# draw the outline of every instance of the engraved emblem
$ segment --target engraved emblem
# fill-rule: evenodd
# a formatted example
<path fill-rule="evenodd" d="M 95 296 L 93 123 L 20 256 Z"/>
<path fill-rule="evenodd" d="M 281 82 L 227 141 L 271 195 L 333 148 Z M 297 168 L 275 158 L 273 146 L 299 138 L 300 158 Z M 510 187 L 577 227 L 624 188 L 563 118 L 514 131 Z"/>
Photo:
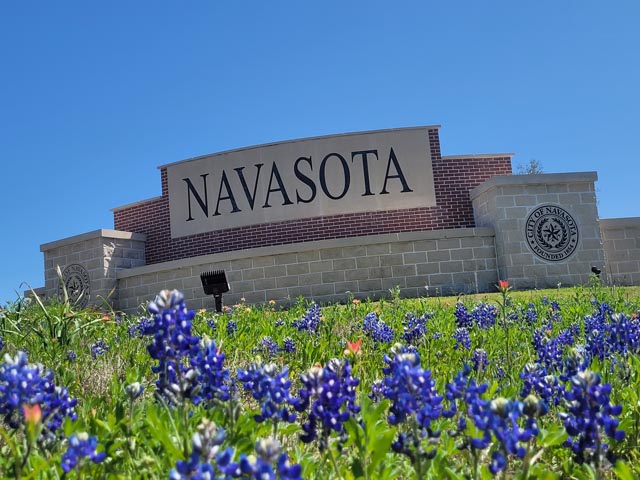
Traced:
<path fill-rule="evenodd" d="M 59 294 L 63 296 L 63 284 L 66 289 L 70 303 L 74 304 L 81 308 L 85 308 L 88 304 L 90 297 L 90 278 L 88 272 L 82 265 L 77 264 L 73 264 L 66 267 L 62 273 L 62 278 L 59 287 Z"/>
<path fill-rule="evenodd" d="M 527 217 L 525 234 L 527 243 L 532 252 L 543 260 L 553 262 L 563 261 L 570 257 L 577 249 L 579 237 L 579 232 L 577 224 L 573 217 L 564 208 L 554 205 L 543 205 L 535 208 Z"/>

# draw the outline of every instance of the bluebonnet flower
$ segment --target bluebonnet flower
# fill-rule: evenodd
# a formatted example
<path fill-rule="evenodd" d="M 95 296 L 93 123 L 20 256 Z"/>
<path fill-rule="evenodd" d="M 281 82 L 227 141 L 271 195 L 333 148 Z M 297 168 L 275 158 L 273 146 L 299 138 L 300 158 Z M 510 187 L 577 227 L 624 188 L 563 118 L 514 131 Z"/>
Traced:
<path fill-rule="evenodd" d="M 617 441 L 622 441 L 626 433 L 622 430 L 618 430 L 619 421 L 616 417 L 622 413 L 622 406 L 610 404 L 611 384 L 602 384 L 599 375 L 588 370 L 584 370 L 571 378 L 571 389 L 565 390 L 566 412 L 559 413 L 569 437 L 565 444 L 572 449 L 576 459 L 579 463 L 587 462 L 597 465 L 601 464 L 601 457 L 606 451 L 608 447 L 604 436 Z"/>
<path fill-rule="evenodd" d="M 454 349 L 458 349 L 461 347 L 469 351 L 471 347 L 471 342 L 468 330 L 463 327 L 461 328 L 457 328 L 453 335 L 455 340 L 456 340 L 456 344 L 454 345 Z"/>
<path fill-rule="evenodd" d="M 233 335 L 237 330 L 237 322 L 234 320 L 229 320 L 229 322 L 227 324 L 226 331 L 228 335 Z"/>
<path fill-rule="evenodd" d="M 92 345 L 91 346 L 91 353 L 92 357 L 94 360 L 99 356 L 103 355 L 105 353 L 111 349 L 109 347 L 103 339 L 99 339 Z"/>
<path fill-rule="evenodd" d="M 313 367 L 301 376 L 300 380 L 303 386 L 299 391 L 299 399 L 294 408 L 300 413 L 309 409 L 306 423 L 302 425 L 303 433 L 300 440 L 308 444 L 319 437 L 320 448 L 326 448 L 328 439 L 333 431 L 343 436 L 345 432 L 343 425 L 350 417 L 358 413 L 360 409 L 356 404 L 356 387 L 359 383 L 358 379 L 351 376 L 351 366 L 348 360 L 331 359 L 325 367 Z"/>
<path fill-rule="evenodd" d="M 432 337 L 434 339 L 432 340 L 437 340 L 441 338 L 442 334 L 438 332 L 435 332 Z"/>
<path fill-rule="evenodd" d="M 258 423 L 270 420 L 276 422 L 280 420 L 291 423 L 295 421 L 296 416 L 290 409 L 297 403 L 290 395 L 291 382 L 288 378 L 289 373 L 288 366 L 279 371 L 274 363 L 265 364 L 253 363 L 246 369 L 238 369 L 237 378 L 243 385 L 245 390 L 251 393 L 254 399 L 260 403 L 261 412 L 253 417 Z"/>
<path fill-rule="evenodd" d="M 286 453 L 282 453 L 280 443 L 275 439 L 258 439 L 255 449 L 257 457 L 240 454 L 238 461 L 233 460 L 235 453 L 232 448 L 220 449 L 225 438 L 224 429 L 216 428 L 214 424 L 205 420 L 192 439 L 193 450 L 191 455 L 187 461 L 178 461 L 175 468 L 170 471 L 169 476 L 170 480 L 182 480 L 197 479 L 204 480 L 240 478 L 255 480 L 275 479 L 288 480 L 301 480 L 301 467 L 296 464 L 290 464 Z"/>
<path fill-rule="evenodd" d="M 474 307 L 471 313 L 471 315 L 476 325 L 480 328 L 485 330 L 491 327 L 495 324 L 498 313 L 497 308 L 493 305 L 487 303 L 481 302 Z"/>
<path fill-rule="evenodd" d="M 294 340 L 290 337 L 285 337 L 283 341 L 282 350 L 287 353 L 291 353 L 295 352 L 296 348 L 296 346 Z"/>
<path fill-rule="evenodd" d="M 466 307 L 462 302 L 458 301 L 455 309 L 454 314 L 456 321 L 456 326 L 459 328 L 471 328 L 473 324 L 473 319 L 469 313 Z"/>
<path fill-rule="evenodd" d="M 245 455 L 241 455 L 239 465 L 244 478 L 259 480 L 274 479 L 279 478 L 283 480 L 301 480 L 301 469 L 300 465 L 294 464 L 289 464 L 287 453 L 281 453 L 281 448 L 280 443 L 275 439 L 270 438 L 258 440 L 255 449 L 258 457 L 249 457 Z M 276 469 L 272 468 L 275 463 Z"/>
<path fill-rule="evenodd" d="M 4 337 L 0 336 L 0 350 L 2 350 L 4 346 L 4 343 L 3 338 Z"/>
<path fill-rule="evenodd" d="M 261 341 L 259 347 L 255 350 L 261 352 L 267 357 L 265 358 L 270 358 L 276 356 L 280 350 L 280 348 L 276 342 L 269 336 L 264 336 Z"/>
<path fill-rule="evenodd" d="M 598 312 L 585 318 L 585 336 L 586 340 L 585 349 L 590 359 L 598 357 L 601 361 L 606 358 L 612 358 L 615 354 L 626 355 L 631 352 L 638 352 L 640 340 L 640 320 L 636 318 L 628 318 L 623 314 L 614 313 L 608 303 L 598 304 Z"/>
<path fill-rule="evenodd" d="M 140 397 L 144 391 L 144 386 L 138 382 L 135 382 L 130 384 L 125 387 L 125 391 L 129 397 L 130 400 L 132 401 Z"/>
<path fill-rule="evenodd" d="M 523 459 L 526 453 L 524 445 L 539 433 L 536 418 L 545 414 L 548 410 L 546 404 L 532 395 L 528 396 L 524 402 L 499 397 L 490 401 L 481 398 L 488 388 L 486 383 L 477 385 L 474 379 L 470 377 L 471 368 L 465 365 L 465 369 L 457 374 L 453 381 L 446 386 L 446 396 L 451 407 L 443 412 L 443 416 L 451 418 L 458 414 L 457 426 L 458 434 L 464 434 L 470 420 L 481 435 L 480 437 L 468 437 L 465 443 L 476 449 L 482 450 L 489 447 L 496 440 L 499 448 L 492 453 L 492 462 L 489 468 L 491 472 L 495 474 L 507 467 L 507 455 L 514 455 Z"/>
<path fill-rule="evenodd" d="M 216 427 L 214 423 L 205 418 L 198 427 L 198 431 L 192 436 L 192 453 L 187 461 L 176 461 L 176 467 L 170 471 L 169 476 L 170 480 L 180 480 L 197 479 L 201 480 L 219 478 L 231 478 L 229 477 L 215 477 L 219 472 L 217 463 L 220 461 L 224 469 L 230 473 L 237 471 L 239 467 L 238 463 L 232 464 L 230 460 L 232 456 L 227 450 L 221 451 L 221 447 L 226 437 L 226 433 L 224 429 Z M 214 464 L 210 463 L 215 460 Z"/>
<path fill-rule="evenodd" d="M 533 392 L 548 404 L 558 405 L 561 401 L 564 390 L 563 385 L 560 384 L 558 377 L 552 374 L 548 374 L 545 366 L 538 363 L 528 363 L 519 377 L 523 380 L 523 387 L 520 394 L 523 399 Z"/>
<path fill-rule="evenodd" d="M 67 353 L 67 358 L 70 362 L 74 362 L 77 358 L 77 355 L 75 351 L 71 350 L 70 349 Z"/>
<path fill-rule="evenodd" d="M 556 338 L 558 344 L 565 346 L 570 346 L 574 345 L 575 341 L 573 330 L 569 328 L 570 329 L 564 329 L 559 332 Z"/>
<path fill-rule="evenodd" d="M 452 381 L 446 385 L 445 397 L 449 404 L 449 409 L 442 410 L 442 415 L 446 418 L 452 418 L 459 413 L 464 413 L 468 410 L 472 412 L 477 412 L 487 407 L 488 402 L 481 398 L 488 387 L 487 383 L 476 384 L 476 380 L 470 376 L 471 372 L 471 367 L 467 364 L 465 364 L 462 371 L 458 372 Z M 458 432 L 461 433 L 465 431 L 467 424 L 467 420 L 465 416 L 460 416 L 457 423 Z"/>
<path fill-rule="evenodd" d="M 538 315 L 534 304 L 530 303 L 529 302 L 526 309 L 522 309 L 522 315 L 527 323 L 530 325 L 537 323 L 538 319 Z"/>
<path fill-rule="evenodd" d="M 24 417 L 23 407 L 27 405 L 32 406 L 37 404 L 41 407 L 43 430 L 42 435 L 48 438 L 52 438 L 54 433 L 61 427 L 64 419 L 69 418 L 75 421 L 77 417 L 74 408 L 78 401 L 70 397 L 67 389 L 55 385 L 53 371 L 44 368 L 41 364 L 29 364 L 26 353 L 21 351 L 13 358 L 5 354 L 5 362 L 0 365 L 0 415 L 4 416 L 4 423 L 10 427 L 16 429 L 23 423 Z"/>
<path fill-rule="evenodd" d="M 67 450 L 62 457 L 62 469 L 66 474 L 77 467 L 81 467 L 84 459 L 88 459 L 95 464 L 100 463 L 105 459 L 106 455 L 104 452 L 97 453 L 97 438 L 84 433 L 73 434 L 68 440 L 68 445 Z"/>
<path fill-rule="evenodd" d="M 427 332 L 426 324 L 428 319 L 432 318 L 434 314 L 425 314 L 420 317 L 415 317 L 412 313 L 408 313 L 405 318 L 403 330 L 403 338 L 406 343 L 416 345 L 423 339 Z"/>
<path fill-rule="evenodd" d="M 533 346 L 537 353 L 537 361 L 546 368 L 547 372 L 561 372 L 563 367 L 563 339 L 551 338 L 545 330 L 539 329 L 533 332 Z"/>
<path fill-rule="evenodd" d="M 215 317 L 210 317 L 212 318 L 207 319 L 207 325 L 210 329 L 211 331 L 215 333 L 217 330 L 217 321 Z"/>
<path fill-rule="evenodd" d="M 549 305 L 549 301 L 548 297 L 545 296 L 541 298 L 541 301 L 542 305 L 547 306 Z"/>
<path fill-rule="evenodd" d="M 128 327 L 127 331 L 128 337 L 131 338 L 135 338 L 141 335 L 136 324 L 132 324 Z"/>
<path fill-rule="evenodd" d="M 195 383 L 197 387 L 193 393 L 192 401 L 197 404 L 203 401 L 207 403 L 218 401 L 227 401 L 230 397 L 230 390 L 229 385 L 230 374 L 229 370 L 224 367 L 224 362 L 226 355 L 220 351 L 220 349 L 212 339 L 204 338 L 199 343 L 199 348 L 192 356 L 190 360 L 191 365 L 196 372 Z"/>
<path fill-rule="evenodd" d="M 293 327 L 297 328 L 300 331 L 308 331 L 312 333 L 317 333 L 320 324 L 321 318 L 321 311 L 320 306 L 314 303 L 307 311 L 303 317 L 292 322 Z"/>
<path fill-rule="evenodd" d="M 365 316 L 363 323 L 363 329 L 366 335 L 373 339 L 377 343 L 390 343 L 394 337 L 393 329 L 380 319 L 374 311 Z"/>
<path fill-rule="evenodd" d="M 163 290 L 149 306 L 149 310 L 153 315 L 153 325 L 146 333 L 154 336 L 153 341 L 147 348 L 151 357 L 159 362 L 151 370 L 160 375 L 156 383 L 158 394 L 164 397 L 172 404 L 180 404 L 195 393 L 197 372 L 185 361 L 198 355 L 198 347 L 199 339 L 191 335 L 192 321 L 196 312 L 187 310 L 183 295 L 176 290 L 171 291 Z"/>
<path fill-rule="evenodd" d="M 280 318 L 278 318 L 275 322 L 275 327 L 280 327 L 285 325 L 285 323 L 284 319 Z"/>
<path fill-rule="evenodd" d="M 369 393 L 369 398 L 373 400 L 381 400 L 385 397 L 383 397 L 384 384 L 382 380 L 378 380 L 374 382 L 373 382 L 370 388 L 371 388 L 370 395 Z"/>
<path fill-rule="evenodd" d="M 390 399 L 392 404 L 389 410 L 389 424 L 396 425 L 405 422 L 407 418 L 413 416 L 421 429 L 430 430 L 432 421 L 440 417 L 442 409 L 441 403 L 443 397 L 438 394 L 435 387 L 435 382 L 431 377 L 431 371 L 422 369 L 420 362 L 420 356 L 418 352 L 410 352 L 400 346 L 396 346 L 393 351 L 393 357 L 385 355 L 384 360 L 387 365 L 383 368 L 384 375 L 382 393 L 384 397 Z"/>
<path fill-rule="evenodd" d="M 487 366 L 489 365 L 488 357 L 487 356 L 487 352 L 483 349 L 475 349 L 472 355 L 472 362 L 474 371 L 477 372 L 485 371 Z"/>
<path fill-rule="evenodd" d="M 523 402 L 501 398 L 496 398 L 490 402 L 490 414 L 475 425 L 482 429 L 482 425 L 485 418 L 489 420 L 485 426 L 499 442 L 500 448 L 492 453 L 492 463 L 488 469 L 494 474 L 506 468 L 506 455 L 514 455 L 521 459 L 525 458 L 526 452 L 524 445 L 539 434 L 539 430 L 536 418 L 547 413 L 547 406 L 534 396 L 529 396 Z M 520 424 L 524 422 L 524 427 Z"/>
<path fill-rule="evenodd" d="M 640 339 L 640 321 L 636 318 L 629 318 L 625 315 L 621 313 L 613 313 L 609 322 L 608 337 L 607 341 L 612 352 L 618 353 L 624 355 L 631 352 L 637 352 Z"/>

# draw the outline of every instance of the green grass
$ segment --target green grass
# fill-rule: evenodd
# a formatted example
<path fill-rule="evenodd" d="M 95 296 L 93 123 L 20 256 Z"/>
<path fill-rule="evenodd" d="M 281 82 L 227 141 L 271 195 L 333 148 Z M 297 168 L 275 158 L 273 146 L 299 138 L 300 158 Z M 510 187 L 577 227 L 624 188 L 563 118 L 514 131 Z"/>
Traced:
<path fill-rule="evenodd" d="M 420 448 L 435 449 L 435 457 L 418 463 L 391 451 L 390 446 L 400 432 L 406 432 L 409 424 L 393 425 L 388 423 L 389 401 L 369 401 L 370 386 L 383 378 L 384 355 L 391 352 L 392 344 L 378 344 L 362 332 L 363 317 L 373 311 L 394 330 L 395 342 L 402 342 L 403 321 L 410 312 L 418 317 L 428 312 L 427 334 L 417 346 L 423 368 L 430 371 L 438 393 L 444 394 L 447 385 L 471 358 L 475 349 L 486 350 L 490 364 L 473 375 L 479 383 L 487 382 L 486 399 L 519 399 L 523 384 L 519 375 L 536 357 L 531 334 L 542 327 L 548 340 L 575 324 L 581 328 L 575 344 L 589 343 L 584 331 L 585 317 L 594 314 L 596 304 L 608 303 L 614 310 L 634 320 L 640 308 L 640 287 L 603 287 L 595 283 L 585 287 L 509 292 L 510 302 L 504 313 L 516 315 L 506 323 L 501 320 L 501 293 L 400 300 L 392 291 L 387 299 L 324 306 L 318 334 L 297 331 L 291 323 L 303 316 L 312 302 L 305 298 L 289 309 L 281 310 L 277 304 L 260 306 L 236 305 L 228 315 L 199 311 L 193 321 L 193 334 L 214 339 L 226 356 L 225 366 L 234 378 L 238 368 L 245 368 L 255 361 L 289 367 L 293 394 L 301 387 L 300 375 L 316 364 L 326 365 L 333 358 L 344 359 L 347 342 L 362 339 L 362 354 L 348 357 L 353 366 L 353 375 L 359 378 L 358 401 L 363 411 L 346 425 L 347 437 L 331 436 L 326 446 L 300 443 L 301 424 L 260 424 L 252 418 L 259 405 L 239 386 L 236 403 L 169 406 L 153 397 L 157 376 L 151 370 L 155 363 L 146 351 L 151 337 L 129 337 L 129 328 L 141 319 L 111 312 L 77 311 L 67 303 L 42 304 L 18 302 L 5 306 L 0 317 L 0 332 L 4 345 L 2 352 L 12 356 L 21 349 L 29 353 L 29 361 L 41 363 L 54 371 L 56 385 L 64 385 L 77 400 L 78 420 L 65 422 L 63 435 L 51 443 L 29 445 L 26 424 L 14 429 L 5 423 L 0 441 L 0 472 L 3 478 L 15 478 L 17 463 L 26 463 L 20 475 L 33 478 L 62 478 L 61 459 L 66 449 L 65 435 L 85 431 L 97 437 L 108 458 L 98 465 L 89 463 L 66 477 L 107 478 L 166 478 L 173 467 L 191 453 L 191 437 L 205 418 L 228 430 L 225 445 L 235 448 L 237 454 L 253 454 L 256 441 L 276 433 L 291 461 L 302 465 L 304 478 L 415 478 L 417 468 L 428 478 L 488 478 L 491 453 L 501 448 L 497 440 L 481 452 L 464 447 L 464 438 L 478 435 L 471 424 L 462 436 L 452 436 L 453 420 L 440 418 L 433 425 L 442 431 L 441 436 Z M 594 360 L 589 367 L 612 386 L 611 401 L 624 407 L 619 419 L 627 437 L 621 442 L 610 441 L 610 450 L 620 461 L 578 464 L 569 450 L 561 445 L 566 436 L 560 415 L 564 407 L 550 404 L 549 413 L 540 420 L 541 434 L 526 446 L 532 454 L 525 460 L 510 456 L 503 476 L 517 478 L 632 478 L 640 474 L 638 448 L 640 433 L 640 360 L 637 346 L 625 353 Z M 488 329 L 470 328 L 471 349 L 456 348 L 454 311 L 459 300 L 470 310 L 481 301 L 499 307 L 498 324 Z M 281 346 L 287 337 L 296 343 L 296 352 L 271 354 L 260 345 L 265 335 Z M 143 396 L 130 403 L 125 388 L 135 381 L 146 386 Z M 93 358 L 91 346 L 102 338 L 110 350 Z M 561 305 L 560 317 L 555 319 L 545 298 Z M 532 324 L 525 321 L 526 310 L 535 311 L 537 319 Z M 232 320 L 238 328 L 232 334 L 226 329 Z M 76 361 L 69 361 L 69 351 L 76 352 Z M 571 354 L 571 346 L 562 352 L 565 358 Z"/>

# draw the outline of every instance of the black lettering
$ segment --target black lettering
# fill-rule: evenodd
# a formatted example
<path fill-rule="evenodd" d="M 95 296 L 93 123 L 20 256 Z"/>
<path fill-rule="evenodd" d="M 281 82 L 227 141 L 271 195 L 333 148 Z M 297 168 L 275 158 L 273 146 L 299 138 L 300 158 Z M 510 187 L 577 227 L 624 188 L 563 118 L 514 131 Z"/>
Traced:
<path fill-rule="evenodd" d="M 187 183 L 188 214 L 188 219 L 185 221 L 191 221 L 195 219 L 192 217 L 191 206 L 191 194 L 193 194 L 195 198 L 206 217 L 210 216 L 208 215 L 208 200 L 206 178 L 209 173 L 200 175 L 203 179 L 204 193 L 204 202 L 189 178 L 182 179 Z"/>
<path fill-rule="evenodd" d="M 242 185 L 245 195 L 250 206 L 251 210 L 253 210 L 256 196 L 257 189 L 260 173 L 261 168 L 264 164 L 260 163 L 255 165 L 256 169 L 257 167 L 256 178 L 254 184 L 253 191 L 253 195 L 250 194 L 243 172 L 242 172 L 245 167 L 238 167 L 234 169 L 238 176 Z"/>
<path fill-rule="evenodd" d="M 219 211 L 219 207 L 221 200 L 229 200 L 232 205 L 232 209 L 230 213 L 236 213 L 242 211 L 238 207 L 233 193 L 227 178 L 225 171 L 223 169 L 220 185 L 216 207 L 215 211 L 214 216 L 220 215 Z M 222 191 L 224 185 L 227 195 L 222 197 Z"/>
<path fill-rule="evenodd" d="M 388 179 L 396 178 L 400 180 L 403 188 L 401 193 L 414 192 L 409 187 L 398 161 L 393 148 L 391 148 L 387 167 L 385 177 L 383 188 L 380 194 L 388 194 L 387 187 L 387 183 Z M 396 175 L 390 175 L 390 168 L 392 161 L 396 171 Z"/>
<path fill-rule="evenodd" d="M 327 197 L 334 200 L 338 200 L 344 197 L 348 191 L 350 186 L 350 173 L 348 164 L 344 157 L 337 153 L 330 153 L 324 157 L 321 163 L 320 170 L 320 184 L 323 191 Z M 326 163 L 330 157 L 334 157 L 338 158 L 343 168 L 344 182 L 343 191 L 339 195 L 335 196 L 329 192 L 326 179 Z"/>
<path fill-rule="evenodd" d="M 370 185 L 369 168 L 367 155 L 371 154 L 375 155 L 376 160 L 378 160 L 378 150 L 367 150 L 365 151 L 359 151 L 351 153 L 352 158 L 352 162 L 354 162 L 356 156 L 360 155 L 362 158 L 363 168 L 363 172 L 365 187 L 365 191 L 362 196 L 374 195 L 371 190 Z"/>
<path fill-rule="evenodd" d="M 299 157 L 294 164 L 294 172 L 296 177 L 310 188 L 311 192 L 311 196 L 307 198 L 302 198 L 300 195 L 298 190 L 296 188 L 296 199 L 297 203 L 310 203 L 315 199 L 316 195 L 317 188 L 313 180 L 302 172 L 300 171 L 299 166 L 300 161 L 307 161 L 312 172 L 312 161 L 311 157 Z"/>
<path fill-rule="evenodd" d="M 289 198 L 281 177 L 275 162 L 274 162 L 272 166 L 271 174 L 269 182 L 269 186 L 267 191 L 265 203 L 262 208 L 270 208 L 271 206 L 269 203 L 269 197 L 272 192 L 280 192 L 283 198 L 283 205 L 289 205 L 294 204 Z M 279 188 L 272 188 L 272 184 L 275 177 L 278 187 Z"/>

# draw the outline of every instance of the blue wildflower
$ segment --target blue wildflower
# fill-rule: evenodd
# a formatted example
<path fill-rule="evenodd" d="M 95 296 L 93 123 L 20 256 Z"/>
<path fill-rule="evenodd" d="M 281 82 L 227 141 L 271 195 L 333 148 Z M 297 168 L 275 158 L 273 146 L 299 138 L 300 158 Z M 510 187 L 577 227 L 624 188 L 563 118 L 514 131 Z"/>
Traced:
<path fill-rule="evenodd" d="M 228 335 L 233 335 L 237 330 L 237 322 L 234 320 L 229 320 L 229 322 L 227 324 L 226 331 Z"/>
<path fill-rule="evenodd" d="M 267 357 L 265 358 L 270 358 L 276 356 L 280 350 L 280 348 L 276 342 L 269 336 L 264 336 L 261 341 L 259 347 L 255 350 L 261 352 Z"/>
<path fill-rule="evenodd" d="M 103 339 L 99 339 L 92 345 L 91 346 L 91 353 L 92 357 L 94 360 L 99 356 L 103 355 L 105 353 L 110 350 L 110 348 Z"/>
<path fill-rule="evenodd" d="M 303 433 L 300 440 L 308 444 L 319 437 L 320 447 L 326 449 L 329 436 L 334 432 L 345 435 L 344 423 L 361 409 L 356 404 L 356 387 L 359 383 L 358 379 L 351 376 L 351 366 L 348 360 L 331 359 L 325 367 L 313 367 L 301 376 L 302 387 L 299 391 L 299 399 L 294 407 L 299 413 L 309 409 L 306 423 L 302 425 Z"/>
<path fill-rule="evenodd" d="M 476 373 L 480 372 L 485 371 L 489 363 L 487 353 L 484 349 L 475 349 L 472 355 L 472 360 L 473 368 Z"/>
<path fill-rule="evenodd" d="M 153 341 L 147 348 L 151 357 L 159 362 L 152 368 L 153 372 L 159 374 L 156 384 L 158 394 L 164 397 L 172 404 L 180 404 L 186 399 L 192 397 L 197 386 L 195 381 L 198 373 L 187 361 L 198 354 L 198 347 L 199 339 L 191 334 L 192 322 L 196 312 L 187 310 L 183 295 L 176 290 L 171 291 L 163 290 L 149 306 L 149 310 L 153 315 L 153 324 L 146 334 L 154 336 Z"/>
<path fill-rule="evenodd" d="M 438 395 L 435 386 L 435 382 L 431 377 L 431 372 L 421 368 L 419 352 L 409 352 L 400 347 L 394 350 L 394 357 L 384 356 L 384 360 L 387 366 L 383 368 L 384 375 L 382 393 L 384 397 L 390 399 L 392 404 L 389 410 L 389 423 L 395 425 L 405 422 L 407 418 L 413 416 L 421 429 L 430 429 L 432 421 L 438 419 L 442 410 L 442 396 Z"/>
<path fill-rule="evenodd" d="M 468 330 L 463 327 L 461 328 L 457 328 L 453 336 L 457 343 L 454 345 L 454 349 L 458 349 L 461 347 L 466 350 L 470 350 L 471 346 L 471 342 Z"/>
<path fill-rule="evenodd" d="M 317 333 L 320 324 L 321 318 L 321 311 L 320 306 L 314 303 L 307 311 L 303 317 L 292 322 L 293 327 L 297 328 L 300 331 L 308 331 L 312 333 Z"/>
<path fill-rule="evenodd" d="M 246 369 L 239 369 L 237 373 L 238 380 L 243 384 L 245 391 L 250 392 L 254 399 L 260 403 L 261 412 L 253 417 L 258 423 L 271 420 L 277 423 L 279 419 L 290 423 L 295 421 L 296 415 L 290 410 L 296 403 L 290 394 L 291 381 L 287 378 L 289 374 L 288 366 L 279 371 L 274 363 L 265 364 L 253 363 Z"/>
<path fill-rule="evenodd" d="M 224 362 L 226 355 L 222 353 L 213 340 L 207 338 L 200 340 L 198 350 L 191 357 L 190 362 L 193 369 L 197 372 L 194 381 L 197 387 L 193 393 L 192 400 L 196 405 L 203 401 L 207 403 L 218 401 L 227 401 L 230 397 L 230 390 L 229 385 L 230 374 L 229 370 L 224 367 Z"/>
<path fill-rule="evenodd" d="M 523 382 L 523 387 L 520 393 L 521 397 L 524 398 L 533 392 L 548 404 L 558 405 L 561 401 L 564 390 L 559 381 L 558 377 L 552 374 L 548 374 L 546 366 L 537 363 L 530 363 L 525 366 L 523 372 L 519 375 Z"/>
<path fill-rule="evenodd" d="M 598 374 L 585 370 L 572 377 L 570 382 L 571 388 L 566 390 L 564 395 L 566 412 L 559 413 L 569 437 L 566 442 L 567 446 L 571 448 L 577 461 L 581 463 L 587 462 L 599 466 L 608 447 L 604 436 L 619 441 L 624 439 L 625 434 L 624 430 L 618 430 L 619 421 L 616 417 L 622 413 L 621 405 L 614 405 L 610 404 L 611 384 L 602 384 Z"/>
<path fill-rule="evenodd" d="M 403 330 L 403 338 L 406 343 L 416 345 L 423 339 L 427 332 L 426 324 L 428 319 L 432 318 L 434 314 L 425 314 L 420 317 L 415 317 L 412 313 L 408 313 L 405 318 Z"/>
<path fill-rule="evenodd" d="M 377 343 L 389 343 L 393 341 L 394 335 L 393 329 L 378 317 L 374 311 L 365 316 L 363 323 L 363 329 L 366 335 L 373 339 Z"/>
<path fill-rule="evenodd" d="M 290 337 L 286 337 L 283 341 L 282 350 L 287 353 L 291 353 L 295 352 L 296 348 L 296 346 L 294 340 Z"/>
<path fill-rule="evenodd" d="M 76 468 L 81 468 L 84 459 L 88 459 L 95 464 L 100 463 L 105 459 L 106 455 L 104 452 L 97 453 L 97 439 L 85 433 L 78 433 L 69 437 L 67 450 L 62 457 L 62 470 L 67 473 Z"/>
<path fill-rule="evenodd" d="M 490 328 L 495 324 L 498 313 L 497 308 L 493 305 L 487 303 L 481 302 L 474 307 L 471 313 L 473 319 L 475 324 L 480 328 L 485 330 Z"/>
<path fill-rule="evenodd" d="M 0 365 L 0 415 L 4 416 L 4 423 L 10 427 L 16 429 L 23 423 L 24 415 L 23 406 L 28 405 L 39 405 L 42 412 L 43 435 L 50 437 L 61 427 L 65 417 L 75 421 L 77 417 L 74 408 L 78 401 L 70 397 L 67 389 L 55 385 L 53 371 L 44 368 L 41 364 L 29 364 L 26 353 L 21 351 L 13 358 L 5 354 L 5 362 Z"/>
<path fill-rule="evenodd" d="M 455 309 L 454 314 L 456 321 L 456 326 L 459 328 L 470 328 L 473 324 L 473 319 L 469 313 L 466 307 L 462 302 L 458 301 Z"/>
<path fill-rule="evenodd" d="M 217 330 L 217 321 L 215 317 L 210 317 L 212 318 L 207 319 L 207 325 L 210 329 L 211 331 L 215 333 Z"/>

